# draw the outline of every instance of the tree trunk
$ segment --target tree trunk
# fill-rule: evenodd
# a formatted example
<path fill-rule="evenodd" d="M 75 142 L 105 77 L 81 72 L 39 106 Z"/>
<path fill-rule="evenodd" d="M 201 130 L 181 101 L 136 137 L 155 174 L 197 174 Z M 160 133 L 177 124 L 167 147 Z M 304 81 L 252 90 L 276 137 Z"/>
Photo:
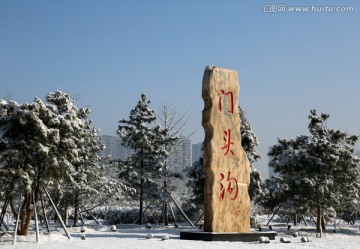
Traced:
<path fill-rule="evenodd" d="M 64 222 L 67 227 L 69 224 L 69 214 L 67 205 L 65 205 L 63 217 Z"/>
<path fill-rule="evenodd" d="M 169 225 L 168 209 L 168 204 L 166 201 L 164 204 L 164 225 L 167 226 Z"/>
<path fill-rule="evenodd" d="M 18 216 L 18 212 L 15 207 L 14 204 L 13 199 L 14 198 L 10 197 L 10 205 L 11 211 L 15 218 L 16 217 Z"/>
<path fill-rule="evenodd" d="M 161 212 L 159 223 L 160 224 L 162 224 L 164 221 L 164 203 L 162 203 Z"/>
<path fill-rule="evenodd" d="M 164 209 L 164 225 L 167 226 L 168 226 L 169 222 L 168 211 L 168 203 L 166 201 L 166 197 L 163 203 L 164 207 L 163 211 Z M 163 185 L 163 189 L 166 189 L 167 187 L 167 185 L 166 180 L 164 180 Z M 166 161 L 165 164 L 166 166 Z M 166 179 L 166 175 L 165 178 Z"/>
<path fill-rule="evenodd" d="M 24 203 L 21 206 L 20 210 L 19 219 L 19 233 L 17 234 L 21 235 L 22 233 L 22 227 L 23 229 L 26 213 L 26 206 L 25 208 Z M 24 202 L 26 202 L 26 198 L 25 196 L 25 200 Z"/>
<path fill-rule="evenodd" d="M 324 216 L 323 210 L 322 208 L 321 217 L 321 222 L 322 230 L 325 231 L 326 229 L 325 221 Z"/>
<path fill-rule="evenodd" d="M 30 227 L 31 221 L 32 216 L 34 212 L 34 205 L 32 204 L 30 204 L 27 209 L 26 213 L 26 217 L 25 222 L 22 227 L 21 234 L 22 235 L 28 235 Z"/>
<path fill-rule="evenodd" d="M 49 224 L 46 212 L 44 203 L 42 193 L 40 193 L 41 206 L 42 208 L 44 218 L 46 225 L 47 230 L 50 234 L 50 232 Z"/>
<path fill-rule="evenodd" d="M 24 198 L 24 200 L 22 204 L 21 205 L 19 217 L 19 229 L 18 233 L 19 235 L 23 235 L 23 227 L 25 226 L 26 214 L 28 199 L 27 195 L 25 195 Z"/>
<path fill-rule="evenodd" d="M 294 226 L 296 226 L 298 221 L 297 213 L 294 213 Z"/>
<path fill-rule="evenodd" d="M 79 216 L 78 218 L 79 210 L 79 196 L 77 191 L 75 191 L 75 196 L 74 213 L 74 218 L 73 225 L 75 228 L 78 224 Z M 75 166 L 76 172 L 80 171 L 79 170 L 79 166 L 77 163 Z M 74 181 L 79 182 L 79 179 L 77 178 L 74 179 L 76 180 Z M 68 205 L 65 205 L 65 209 L 66 207 Z M 66 213 L 66 208 L 65 211 Z"/>
<path fill-rule="evenodd" d="M 76 193 L 75 200 L 74 215 L 74 221 L 73 225 L 74 227 L 78 225 L 79 215 L 78 217 L 79 211 L 79 199 L 77 194 Z"/>
<path fill-rule="evenodd" d="M 142 225 L 143 223 L 143 204 L 144 186 L 144 178 L 143 180 L 144 174 L 144 162 L 145 161 L 141 160 L 140 169 L 140 178 L 141 176 L 140 183 L 140 189 L 139 206 L 139 224 Z M 143 155 L 143 151 L 141 151 L 142 156 Z"/>
<path fill-rule="evenodd" d="M 317 207 L 317 223 L 316 221 L 317 229 L 317 233 L 322 234 L 322 217 L 321 219 L 322 215 L 322 209 L 320 204 L 318 204 Z"/>
<path fill-rule="evenodd" d="M 20 235 L 28 235 L 29 230 L 30 226 L 31 219 L 34 211 L 34 206 L 31 202 L 31 198 L 32 199 L 30 194 L 27 194 L 23 204 L 22 205 L 20 212 L 20 220 L 21 224 L 20 231 Z"/>
<path fill-rule="evenodd" d="M 140 194 L 139 203 L 140 201 L 139 206 L 139 224 L 142 225 L 143 223 L 143 187 L 144 189 L 143 185 L 143 181 L 141 178 Z"/>

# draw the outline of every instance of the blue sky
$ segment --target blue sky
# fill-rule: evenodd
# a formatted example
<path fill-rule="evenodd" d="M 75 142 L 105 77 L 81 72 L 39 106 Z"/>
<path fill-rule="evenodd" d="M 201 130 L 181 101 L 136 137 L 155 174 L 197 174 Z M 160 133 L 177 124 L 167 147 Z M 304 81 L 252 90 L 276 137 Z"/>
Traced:
<path fill-rule="evenodd" d="M 267 148 L 276 143 L 277 137 L 290 138 L 307 133 L 308 116 L 310 108 L 331 114 L 328 126 L 360 135 L 360 121 L 358 96 L 360 91 L 360 4 L 355 0 L 332 1 L 310 0 L 295 1 L 263 0 L 234 1 L 226 0 L 191 1 L 187 0 L 118 1 L 70 0 L 39 1 L 0 0 L 0 99 L 9 96 L 17 102 L 32 101 L 34 96 L 44 97 L 48 92 L 55 90 L 66 91 L 78 99 L 78 106 L 87 106 L 91 108 L 95 127 L 100 128 L 103 134 L 114 135 L 119 119 L 127 118 L 142 93 L 146 93 L 152 101 L 152 108 L 156 109 L 165 102 L 171 105 L 180 113 L 187 111 L 191 116 L 187 132 L 196 131 L 192 137 L 192 143 L 202 142 L 204 135 L 200 120 L 203 103 L 201 97 L 201 85 L 205 65 L 215 65 L 237 70 L 239 75 L 240 91 L 240 102 L 260 142 L 259 151 L 264 158 L 255 165 L 267 176 Z M 355 11 L 349 13 L 305 12 L 293 13 L 287 9 L 292 6 L 353 6 Z M 285 5 L 285 12 L 272 13 L 262 12 L 271 6 Z"/>

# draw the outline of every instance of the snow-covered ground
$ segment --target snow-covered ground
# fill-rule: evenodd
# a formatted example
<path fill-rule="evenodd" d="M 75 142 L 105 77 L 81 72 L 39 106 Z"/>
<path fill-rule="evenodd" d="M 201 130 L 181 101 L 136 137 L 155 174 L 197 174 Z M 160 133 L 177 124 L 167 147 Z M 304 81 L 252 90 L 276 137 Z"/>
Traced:
<path fill-rule="evenodd" d="M 131 248 L 135 249 L 154 248 L 181 249 L 179 248 L 194 249 L 233 249 L 264 248 L 327 248 L 360 248 L 360 236 L 359 223 L 353 226 L 342 223 L 339 224 L 335 234 L 333 225 L 328 225 L 327 231 L 323 234 L 322 238 L 316 238 L 315 226 L 311 226 L 307 227 L 302 224 L 296 227 L 292 226 L 288 231 L 285 224 L 279 224 L 273 223 L 273 230 L 277 232 L 278 236 L 268 244 L 261 244 L 258 242 L 211 242 L 180 240 L 180 232 L 186 230 L 200 230 L 191 228 L 185 224 L 176 229 L 171 226 L 166 227 L 162 226 L 154 226 L 150 229 L 146 229 L 145 226 L 133 225 L 117 225 L 117 232 L 111 232 L 110 226 L 86 225 L 85 240 L 81 239 L 80 227 L 69 228 L 72 239 L 68 239 L 60 226 L 54 227 L 53 225 L 50 235 L 41 230 L 40 238 L 40 242 L 36 243 L 35 233 L 32 231 L 29 237 L 19 236 L 15 245 L 13 243 L 13 234 L 0 232 L 0 248 L 3 249 L 17 248 L 22 249 L 47 249 L 51 248 L 60 249 L 67 248 L 78 249 L 82 248 L 93 249 L 108 249 Z M 280 242 L 280 237 L 287 237 L 292 243 L 285 244 Z M 312 241 L 308 243 L 301 242 L 301 236 L 308 236 Z M 163 235 L 169 235 L 169 240 L 162 240 Z M 154 236 L 150 239 L 146 239 L 146 235 L 150 233 Z M 292 237 L 295 232 L 299 233 L 299 237 Z M 268 231 L 268 227 L 264 227 L 263 231 Z"/>

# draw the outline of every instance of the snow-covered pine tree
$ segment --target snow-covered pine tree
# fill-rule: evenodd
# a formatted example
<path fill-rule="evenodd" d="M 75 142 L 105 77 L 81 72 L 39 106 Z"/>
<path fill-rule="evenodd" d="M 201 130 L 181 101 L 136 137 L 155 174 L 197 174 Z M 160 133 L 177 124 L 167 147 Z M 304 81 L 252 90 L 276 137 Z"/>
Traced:
<path fill-rule="evenodd" d="M 99 136 L 99 130 L 92 127 L 92 120 L 88 118 L 91 111 L 89 108 L 78 108 L 69 94 L 59 91 L 48 93 L 47 99 L 49 108 L 56 110 L 55 112 L 58 116 L 60 121 L 57 125 L 59 131 L 60 139 L 58 147 L 59 159 L 66 150 L 70 152 L 65 160 L 73 166 L 73 171 L 71 175 L 71 180 L 62 186 L 62 201 L 65 214 L 68 207 L 74 207 L 74 225 L 76 226 L 78 222 L 80 206 L 85 204 L 91 200 L 93 206 L 99 191 L 103 197 L 105 197 L 117 191 L 119 185 L 111 181 L 108 177 L 103 174 L 103 170 L 101 169 L 99 153 L 104 147 Z"/>
<path fill-rule="evenodd" d="M 318 219 L 317 224 L 317 230 L 320 231 L 320 224 L 325 228 L 322 208 L 333 209 L 337 210 L 341 208 L 343 201 L 351 199 L 357 201 L 359 197 L 359 159 L 355 154 L 355 144 L 360 137 L 355 135 L 350 135 L 346 132 L 328 128 L 326 123 L 330 115 L 323 113 L 318 117 L 316 110 L 311 110 L 309 117 L 310 122 L 308 127 L 311 135 L 312 141 L 309 147 L 309 156 L 312 162 L 309 166 L 309 175 L 312 174 L 310 179 L 313 187 L 311 192 L 312 198 L 308 198 L 308 201 L 317 206 Z"/>
<path fill-rule="evenodd" d="M 89 110 L 76 107 L 74 102 L 68 94 L 58 91 L 47 95 L 48 104 L 44 104 L 39 98 L 35 98 L 34 102 L 21 105 L 11 101 L 0 101 L 0 131 L 0 181 L 5 182 L 2 186 L 5 190 L 7 198 L 11 200 L 10 204 L 15 215 L 17 211 L 14 202 L 18 200 L 20 193 L 24 197 L 21 206 L 20 216 L 21 220 L 20 233 L 26 235 L 28 231 L 33 210 L 34 201 L 32 197 L 35 196 L 35 202 L 42 193 L 41 185 L 61 195 L 65 192 L 70 192 L 81 189 L 86 193 L 97 190 L 93 187 L 98 185 L 101 179 L 92 175 L 100 175 L 94 171 L 97 169 L 93 167 L 98 159 L 93 153 L 98 151 L 103 147 L 96 138 L 97 131 L 91 128 L 89 123 L 86 119 Z"/>
<path fill-rule="evenodd" d="M 47 127 L 46 123 L 51 122 L 54 114 L 40 99 L 36 98 L 33 103 L 18 104 L 12 101 L 1 101 L 0 109 L 1 115 L 0 128 L 1 132 L 0 143 L 0 164 L 1 172 L 0 176 L 6 183 L 1 187 L 5 189 L 5 196 L 10 199 L 10 205 L 14 214 L 17 215 L 16 204 L 21 193 L 22 197 L 20 216 L 21 223 L 19 227 L 21 235 L 27 235 L 34 208 L 33 205 L 33 194 L 37 195 L 40 190 L 40 183 L 47 181 L 58 183 L 67 173 L 71 171 L 67 164 L 60 170 L 57 162 L 57 158 L 52 157 L 52 150 L 58 143 L 60 139 L 58 130 Z"/>
<path fill-rule="evenodd" d="M 302 193 L 306 193 L 307 189 L 301 183 L 301 181 L 308 178 L 303 170 L 304 166 L 307 162 L 306 151 L 311 139 L 307 136 L 299 136 L 294 139 L 286 140 L 288 139 L 278 139 L 278 143 L 272 147 L 268 155 L 272 158 L 269 163 L 269 167 L 273 167 L 276 174 L 272 179 L 266 181 L 267 188 L 270 194 L 263 200 L 263 205 L 268 208 L 273 210 L 281 205 L 281 211 L 287 215 L 292 214 L 294 215 L 294 224 L 296 224 L 296 220 L 295 218 L 297 213 L 308 213 L 312 208 L 306 203 Z"/>
<path fill-rule="evenodd" d="M 245 113 L 240 106 L 238 106 L 239 110 L 239 114 L 241 123 L 240 132 L 241 130 L 241 144 L 245 152 L 250 163 L 250 170 L 251 168 L 250 176 L 250 180 L 249 191 L 250 199 L 255 202 L 262 197 L 264 197 L 266 193 L 265 183 L 262 178 L 260 172 L 255 168 L 254 163 L 262 157 L 257 153 L 256 149 L 259 144 L 258 140 L 255 134 L 252 130 L 251 125 L 247 118 L 246 119 Z"/>
<path fill-rule="evenodd" d="M 343 200 L 350 200 L 357 201 L 359 188 L 358 180 L 359 176 L 359 159 L 355 154 L 355 144 L 359 136 L 349 135 L 345 132 L 328 128 L 325 124 L 329 117 L 328 113 L 318 116 L 316 110 L 312 110 L 309 116 L 310 122 L 308 126 L 311 136 L 299 136 L 295 139 L 290 140 L 282 139 L 278 139 L 278 145 L 273 146 L 269 154 L 272 158 L 269 166 L 273 167 L 278 176 L 268 182 L 271 197 L 276 197 L 268 200 L 268 204 L 275 205 L 276 201 L 280 203 L 286 202 L 295 206 L 304 208 L 306 210 L 311 208 L 317 210 L 317 231 L 320 233 L 325 227 L 323 214 L 328 210 L 341 210 Z"/>
<path fill-rule="evenodd" d="M 192 166 L 184 170 L 188 179 L 186 185 L 191 191 L 190 196 L 188 200 L 184 205 L 184 210 L 185 210 L 192 215 L 202 215 L 198 212 L 203 210 L 204 206 L 204 191 L 205 179 L 205 175 L 203 167 L 203 157 L 201 157 L 201 158 L 193 163 Z"/>
<path fill-rule="evenodd" d="M 154 180 L 158 172 L 161 167 L 160 163 L 162 159 L 167 153 L 162 142 L 166 137 L 166 131 L 155 124 L 156 116 L 154 110 L 149 108 L 150 101 L 145 94 L 141 94 L 141 97 L 134 109 L 130 111 L 129 119 L 123 119 L 119 121 L 118 130 L 118 134 L 122 140 L 124 145 L 133 149 L 134 153 L 126 161 L 120 162 L 121 172 L 120 177 L 124 182 L 124 184 L 136 190 L 135 197 L 138 198 L 139 204 L 139 223 L 143 225 L 143 208 L 144 200 L 147 199 L 153 198 L 152 194 L 159 194 L 158 186 Z"/>

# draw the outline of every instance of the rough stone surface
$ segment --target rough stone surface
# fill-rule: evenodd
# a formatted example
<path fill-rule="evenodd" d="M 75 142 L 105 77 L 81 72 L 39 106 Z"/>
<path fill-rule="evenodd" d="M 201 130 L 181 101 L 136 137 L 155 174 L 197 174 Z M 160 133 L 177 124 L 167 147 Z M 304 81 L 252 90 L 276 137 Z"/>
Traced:
<path fill-rule="evenodd" d="M 202 95 L 205 105 L 202 116 L 202 123 L 205 130 L 204 151 L 204 170 L 206 175 L 205 186 L 205 198 L 204 203 L 205 207 L 204 228 L 204 232 L 233 232 L 248 233 L 250 230 L 250 199 L 248 193 L 248 188 L 250 181 L 250 169 L 249 162 L 241 145 L 240 124 L 238 105 L 239 87 L 237 71 L 212 66 L 205 69 L 202 86 Z"/>

